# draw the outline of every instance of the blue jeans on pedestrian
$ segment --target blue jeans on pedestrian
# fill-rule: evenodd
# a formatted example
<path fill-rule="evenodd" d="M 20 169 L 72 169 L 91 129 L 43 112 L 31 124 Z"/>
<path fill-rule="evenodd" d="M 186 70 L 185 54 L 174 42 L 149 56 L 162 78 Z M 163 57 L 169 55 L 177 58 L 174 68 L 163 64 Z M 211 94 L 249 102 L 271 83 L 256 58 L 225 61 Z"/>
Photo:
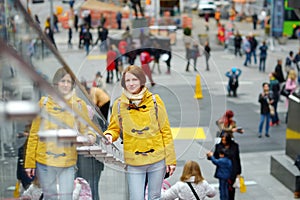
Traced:
<path fill-rule="evenodd" d="M 261 71 L 265 72 L 265 69 L 266 57 L 260 57 L 259 67 L 259 71 Z"/>
<path fill-rule="evenodd" d="M 246 51 L 246 59 L 244 63 L 244 66 L 247 66 L 249 62 L 250 65 L 251 63 L 251 52 L 247 53 Z"/>
<path fill-rule="evenodd" d="M 228 183 L 227 179 L 221 179 L 220 177 L 219 182 L 219 188 L 220 196 L 220 200 L 229 200 L 229 192 Z"/>
<path fill-rule="evenodd" d="M 251 56 L 250 57 L 253 55 L 254 59 L 254 63 L 257 64 L 256 51 L 257 50 L 251 50 L 250 54 L 251 52 Z M 251 59 L 252 58 L 250 58 L 250 59 Z M 251 61 L 250 60 L 250 62 L 251 62 Z"/>
<path fill-rule="evenodd" d="M 165 160 L 161 160 L 161 161 L 151 164 L 140 166 L 132 166 L 128 165 L 127 168 L 127 177 L 129 188 L 129 199 L 132 200 L 144 200 L 145 198 L 145 183 L 146 175 L 147 173 L 148 181 L 148 199 L 151 200 L 159 200 L 161 196 L 161 189 L 166 170 Z"/>
<path fill-rule="evenodd" d="M 274 101 L 272 105 L 273 105 L 274 109 L 274 114 L 275 115 L 271 116 L 272 123 L 275 124 L 273 123 L 278 123 L 279 121 L 279 119 L 277 109 L 278 101 Z"/>
<path fill-rule="evenodd" d="M 90 44 L 86 43 L 85 45 L 86 55 L 90 54 L 89 53 L 89 50 Z"/>
<path fill-rule="evenodd" d="M 44 198 L 44 200 L 68 200 L 72 199 L 74 186 L 75 170 L 75 166 L 67 167 L 57 167 L 49 166 L 38 163 L 36 165 L 36 172 L 43 192 Z M 58 189 L 57 185 L 58 183 L 59 188 L 58 190 L 57 187 Z"/>
<path fill-rule="evenodd" d="M 267 135 L 269 134 L 269 130 L 270 114 L 268 113 L 266 114 L 261 114 L 259 126 L 259 135 L 261 136 L 264 123 L 266 120 L 265 133 Z"/>

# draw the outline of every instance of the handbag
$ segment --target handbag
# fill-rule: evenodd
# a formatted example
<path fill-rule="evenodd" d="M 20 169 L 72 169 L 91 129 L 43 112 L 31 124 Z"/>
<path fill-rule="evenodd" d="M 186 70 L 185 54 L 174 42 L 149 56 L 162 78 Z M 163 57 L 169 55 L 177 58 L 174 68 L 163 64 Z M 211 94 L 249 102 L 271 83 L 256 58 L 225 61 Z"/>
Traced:
<path fill-rule="evenodd" d="M 285 83 L 282 87 L 282 90 L 281 88 L 280 94 L 286 97 L 288 97 L 289 96 L 291 91 L 286 89 L 285 88 Z"/>
<path fill-rule="evenodd" d="M 273 105 L 269 104 L 270 115 L 273 116 L 275 115 L 275 110 Z"/>
<path fill-rule="evenodd" d="M 191 189 L 193 193 L 197 200 L 201 200 L 200 199 L 193 187 L 191 183 L 189 182 L 187 182 L 187 183 Z"/>

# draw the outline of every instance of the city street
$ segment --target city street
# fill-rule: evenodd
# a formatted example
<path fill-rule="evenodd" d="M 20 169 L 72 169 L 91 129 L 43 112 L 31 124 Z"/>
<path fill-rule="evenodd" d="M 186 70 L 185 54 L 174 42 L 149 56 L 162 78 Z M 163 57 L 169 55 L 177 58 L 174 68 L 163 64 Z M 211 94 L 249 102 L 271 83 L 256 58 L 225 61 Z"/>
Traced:
<path fill-rule="evenodd" d="M 194 160 L 199 162 L 203 175 L 207 181 L 217 187 L 218 180 L 214 178 L 215 166 L 205 158 L 207 151 L 214 149 L 217 128 L 215 121 L 228 109 L 233 109 L 238 126 L 243 127 L 245 131 L 243 135 L 235 134 L 235 140 L 240 146 L 242 169 L 242 174 L 245 179 L 247 187 L 247 193 L 237 192 L 236 199 L 247 200 L 257 199 L 266 200 L 272 200 L 293 199 L 293 193 L 273 177 L 270 173 L 270 155 L 284 154 L 285 146 L 285 132 L 286 126 L 284 122 L 286 110 L 284 97 L 281 97 L 281 101 L 278 106 L 279 117 L 281 121 L 280 126 L 270 127 L 270 138 L 258 138 L 258 126 L 260 115 L 260 106 L 258 100 L 258 96 L 262 89 L 262 82 L 269 82 L 268 74 L 274 70 L 278 58 L 285 59 L 291 49 L 296 53 L 299 48 L 299 41 L 290 39 L 286 45 L 279 45 L 275 42 L 274 51 L 269 50 L 265 73 L 259 72 L 258 65 L 253 63 L 247 67 L 243 67 L 244 57 L 235 57 L 233 53 L 218 45 L 215 36 L 217 32 L 214 19 L 212 17 L 209 23 L 210 28 L 208 32 L 211 48 L 210 71 L 205 71 L 205 59 L 202 55 L 198 60 L 197 71 L 185 72 L 186 60 L 182 29 L 176 31 L 177 42 L 172 47 L 171 74 L 165 74 L 167 69 L 165 63 L 161 61 L 162 75 L 155 71 L 153 78 L 156 83 L 154 87 L 147 84 L 152 92 L 159 94 L 165 103 L 169 117 L 170 123 L 173 130 L 182 129 L 174 138 L 178 162 L 176 173 L 168 180 L 173 184 L 179 179 L 185 161 Z M 83 49 L 78 49 L 78 34 L 73 30 L 72 49 L 67 46 L 68 36 L 67 30 L 60 27 L 60 32 L 55 34 L 55 39 L 60 53 L 79 80 L 92 81 L 95 75 L 99 70 L 106 78 L 106 55 L 100 52 L 98 46 L 94 46 L 90 55 L 86 56 Z M 228 81 L 224 73 L 234 67 L 243 70 L 239 80 L 238 97 L 227 97 L 226 85 Z M 100 182 L 100 189 L 101 199 L 115 199 L 108 189 L 110 184 L 106 179 L 112 177 L 108 168 L 102 174 Z M 257 35 L 259 41 L 266 39 L 263 30 L 252 30 L 252 24 L 244 22 L 236 22 L 235 27 L 244 36 L 251 32 Z M 204 20 L 193 13 L 193 37 L 195 42 L 199 42 L 197 35 L 205 32 Z M 122 90 L 119 81 L 112 84 L 107 84 L 107 90 L 110 94 L 112 102 L 121 94 Z M 48 5 L 37 4 L 31 5 L 31 13 L 39 15 L 41 19 L 46 18 L 45 12 L 38 11 L 42 6 L 45 11 Z M 197 74 L 201 75 L 201 90 L 203 99 L 194 99 Z M 124 32 L 117 30 L 109 30 L 109 37 L 115 37 Z M 51 69 L 51 65 L 57 63 L 50 60 L 49 66 L 38 66 Z M 92 30 L 94 41 L 97 36 L 96 31 Z M 139 58 L 137 58 L 135 64 L 140 65 Z M 228 20 L 221 20 L 226 24 Z M 218 195 L 213 199 L 220 199 Z M 68 8 L 66 3 L 63 8 Z"/>

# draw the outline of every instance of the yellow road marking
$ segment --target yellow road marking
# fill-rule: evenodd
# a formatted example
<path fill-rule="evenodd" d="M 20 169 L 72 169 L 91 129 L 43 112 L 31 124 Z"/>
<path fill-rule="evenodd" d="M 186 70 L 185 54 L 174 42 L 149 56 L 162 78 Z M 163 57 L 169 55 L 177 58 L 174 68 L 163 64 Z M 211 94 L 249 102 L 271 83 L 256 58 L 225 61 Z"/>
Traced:
<path fill-rule="evenodd" d="M 288 128 L 286 130 L 286 139 L 300 139 L 300 133 L 295 131 Z"/>
<path fill-rule="evenodd" d="M 106 55 L 90 55 L 86 58 L 89 60 L 105 60 L 106 59 Z"/>
<path fill-rule="evenodd" d="M 181 127 L 179 128 L 173 127 L 171 128 L 172 134 L 174 139 L 179 140 L 196 139 L 206 139 L 206 136 L 204 131 L 203 128 L 199 127 Z"/>

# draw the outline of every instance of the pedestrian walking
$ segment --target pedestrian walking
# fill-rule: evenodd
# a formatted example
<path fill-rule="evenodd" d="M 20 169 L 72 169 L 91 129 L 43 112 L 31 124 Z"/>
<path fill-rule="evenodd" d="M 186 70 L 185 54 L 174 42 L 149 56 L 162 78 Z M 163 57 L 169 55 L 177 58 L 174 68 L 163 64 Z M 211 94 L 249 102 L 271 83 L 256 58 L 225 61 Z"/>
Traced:
<path fill-rule="evenodd" d="M 252 16 L 253 29 L 256 30 L 258 20 L 258 16 L 256 12 L 254 12 Z"/>
<path fill-rule="evenodd" d="M 211 49 L 208 41 L 206 41 L 204 47 L 204 51 L 206 66 L 206 70 L 209 71 L 210 70 L 209 67 L 209 63 L 210 53 Z"/>
<path fill-rule="evenodd" d="M 136 19 L 138 19 L 138 14 L 137 7 L 139 7 L 139 11 L 143 18 L 144 16 L 144 14 L 143 9 L 141 5 L 141 0 L 130 0 L 130 1 L 132 5 L 132 9 L 133 8 Z"/>
<path fill-rule="evenodd" d="M 194 69 L 194 71 L 197 71 L 197 60 L 200 55 L 200 53 L 199 48 L 197 43 L 194 43 L 190 50 L 190 57 L 193 61 Z"/>
<path fill-rule="evenodd" d="M 218 26 L 220 22 L 221 17 L 221 13 L 219 8 L 218 7 L 215 13 L 214 17 L 216 21 L 216 25 Z"/>
<path fill-rule="evenodd" d="M 277 61 L 277 65 L 276 65 L 274 70 L 275 74 L 274 74 L 276 79 L 278 80 L 281 85 L 285 82 L 285 80 L 282 68 L 282 59 L 278 59 Z"/>
<path fill-rule="evenodd" d="M 46 119 L 42 119 L 38 117 L 33 120 L 26 148 L 25 159 L 25 170 L 28 176 L 29 177 L 38 176 L 43 193 L 45 199 L 51 199 L 54 197 L 64 200 L 68 200 L 72 199 L 74 175 L 75 175 L 75 168 L 77 160 L 77 155 L 76 146 L 72 145 L 66 146 L 62 144 L 58 144 L 50 140 L 41 140 L 38 134 L 40 130 L 56 130 L 61 126 L 52 121 L 51 122 Z M 86 103 L 82 99 L 78 98 L 74 92 L 74 81 L 69 73 L 63 68 L 59 68 L 54 75 L 52 83 L 57 92 L 62 95 L 67 103 L 72 107 L 74 107 L 81 111 L 82 115 L 88 118 L 88 112 Z M 39 104 L 42 109 L 45 109 L 48 114 L 56 116 L 60 122 L 70 127 L 78 127 L 78 134 L 82 135 L 86 135 L 89 141 L 89 144 L 94 144 L 95 140 L 95 134 L 86 129 L 86 126 L 81 123 L 74 117 L 73 113 L 69 113 L 66 109 L 60 107 L 51 96 L 40 98 Z"/>
<path fill-rule="evenodd" d="M 46 20 L 45 25 L 44 32 L 48 37 L 49 39 L 56 49 L 57 49 L 56 42 L 55 44 L 54 34 L 51 27 L 50 22 L 50 18 L 49 16 Z"/>
<path fill-rule="evenodd" d="M 237 67 L 232 67 L 230 71 L 227 71 L 225 75 L 229 78 L 227 87 L 228 95 L 229 96 L 231 96 L 231 92 L 232 92 L 234 97 L 237 97 L 237 89 L 239 86 L 239 80 L 238 80 L 240 75 L 241 75 L 242 72 L 241 69 L 235 68 Z"/>
<path fill-rule="evenodd" d="M 295 68 L 294 52 L 292 51 L 290 51 L 289 54 L 290 55 L 286 57 L 285 62 L 285 71 L 287 75 L 287 78 L 290 70 L 294 70 Z"/>
<path fill-rule="evenodd" d="M 260 55 L 259 67 L 259 71 L 264 72 L 265 72 L 265 68 L 267 55 L 268 46 L 267 46 L 265 41 L 263 41 L 261 46 L 259 48 L 260 52 L 259 57 Z"/>
<path fill-rule="evenodd" d="M 122 56 L 115 44 L 110 45 L 112 46 L 112 50 L 116 52 L 115 67 L 115 72 L 117 81 L 119 81 L 122 75 L 123 68 L 122 63 Z M 118 70 L 120 69 L 121 71 Z"/>
<path fill-rule="evenodd" d="M 214 158 L 219 159 L 220 157 L 220 152 L 224 150 L 227 151 L 228 158 L 231 160 L 232 164 L 231 174 L 228 180 L 228 190 L 229 200 L 234 200 L 235 198 L 235 187 L 233 187 L 234 184 L 237 178 L 239 178 L 242 172 L 240 157 L 239 145 L 231 138 L 230 134 L 226 133 L 221 134 L 221 139 L 220 143 L 216 144 L 214 154 L 213 153 Z"/>
<path fill-rule="evenodd" d="M 161 73 L 159 60 L 161 55 L 161 50 L 160 45 L 157 41 L 156 39 L 153 43 L 152 54 L 154 57 L 154 61 L 153 63 L 151 72 L 154 73 L 154 69 L 157 64 L 158 71 L 160 75 Z"/>
<path fill-rule="evenodd" d="M 109 32 L 108 29 L 102 26 L 99 26 L 98 29 L 98 36 L 96 42 L 93 44 L 96 45 L 98 44 L 98 41 L 102 42 L 100 44 L 100 52 L 106 52 L 108 47 L 107 41 Z"/>
<path fill-rule="evenodd" d="M 149 63 L 153 61 L 154 59 L 155 58 L 151 57 L 150 53 L 147 51 L 143 51 L 142 53 L 141 51 L 140 58 L 141 66 L 146 76 L 147 76 L 151 83 L 151 86 L 154 86 L 155 84 L 155 83 L 152 77 L 152 73 L 150 69 Z"/>
<path fill-rule="evenodd" d="M 244 66 L 248 66 L 248 63 L 251 64 L 251 50 L 250 37 L 248 36 L 246 36 L 246 38 L 243 42 L 243 49 L 246 55 L 245 61 L 244 62 Z"/>
<path fill-rule="evenodd" d="M 117 53 L 113 50 L 111 44 L 108 48 L 106 61 L 107 65 L 106 64 L 107 68 L 106 66 L 107 74 L 106 83 L 113 83 L 113 71 L 115 70 L 116 64 L 115 66 L 115 61 L 117 58 Z"/>
<path fill-rule="evenodd" d="M 209 31 L 209 13 L 205 13 L 204 15 L 205 25 L 206 31 Z"/>
<path fill-rule="evenodd" d="M 186 56 L 185 56 L 187 61 L 186 68 L 186 70 L 184 71 L 189 72 L 189 68 L 191 55 L 190 56 L 191 52 L 190 50 L 191 46 L 190 48 L 190 43 L 186 43 L 185 46 Z"/>
<path fill-rule="evenodd" d="M 118 29 L 121 30 L 122 28 L 122 14 L 119 10 L 116 16 L 116 20 L 118 25 Z"/>
<path fill-rule="evenodd" d="M 298 73 L 298 85 L 300 85 L 300 47 L 299 50 L 297 54 L 295 56 L 294 60 Z"/>
<path fill-rule="evenodd" d="M 219 179 L 219 186 L 220 200 L 229 200 L 229 193 L 228 186 L 229 188 L 228 179 L 230 178 L 232 169 L 232 163 L 230 159 L 228 157 L 226 149 L 220 149 L 218 153 L 219 153 L 219 158 L 217 159 L 213 156 L 213 152 L 208 152 L 207 155 L 208 159 L 212 161 L 213 164 L 217 166 L 215 174 L 215 178 Z"/>
<path fill-rule="evenodd" d="M 270 87 L 270 91 L 271 91 L 273 97 L 273 101 L 272 105 L 274 109 L 274 113 L 275 114 L 271 115 L 271 119 L 270 126 L 280 125 L 279 124 L 279 119 L 277 110 L 277 106 L 279 101 L 280 93 L 280 84 L 278 80 L 276 79 L 275 72 L 273 72 L 269 74 L 269 78 L 270 82 L 269 83 Z"/>
<path fill-rule="evenodd" d="M 180 178 L 180 181 L 176 182 L 172 187 L 162 193 L 162 197 L 161 200 L 165 200 L 182 199 L 187 199 L 192 200 L 197 199 L 197 195 L 199 199 L 205 199 L 206 197 L 213 198 L 216 194 L 214 187 L 213 187 L 206 181 L 202 175 L 202 173 L 200 167 L 198 163 L 194 161 L 187 161 L 184 166 L 183 169 L 182 174 Z"/>
<path fill-rule="evenodd" d="M 83 41 L 85 48 L 86 54 L 87 56 L 90 52 L 90 45 L 94 44 L 93 43 L 93 38 L 91 32 L 90 34 L 90 30 L 88 26 L 86 26 L 86 30 L 83 34 Z"/>
<path fill-rule="evenodd" d="M 72 29 L 70 26 L 68 29 L 68 47 L 71 48 L 72 48 Z"/>
<path fill-rule="evenodd" d="M 239 32 L 240 31 L 237 31 L 234 37 L 234 45 L 235 50 L 234 52 L 236 57 L 239 52 L 240 57 L 242 57 L 241 48 L 242 42 L 243 40 Z"/>
<path fill-rule="evenodd" d="M 122 77 L 121 84 L 124 89 L 121 97 L 116 100 L 113 105 L 110 123 L 108 128 L 104 133 L 109 142 L 114 142 L 120 137 L 120 133 L 123 133 L 124 158 L 127 165 L 127 177 L 129 189 L 129 200 L 144 199 L 145 183 L 145 178 L 147 175 L 148 189 L 148 199 L 160 199 L 161 195 L 161 188 L 166 171 L 170 176 L 174 173 L 176 166 L 176 159 L 173 140 L 166 110 L 164 104 L 159 95 L 151 93 L 145 85 L 146 79 L 143 70 L 139 67 L 131 65 L 125 69 Z"/>
<path fill-rule="evenodd" d="M 79 20 L 78 17 L 78 12 L 76 11 L 74 11 L 74 27 L 76 32 L 78 32 L 78 24 Z"/>
<path fill-rule="evenodd" d="M 250 51 L 250 62 L 251 64 L 251 59 L 252 55 L 254 59 L 254 64 L 257 64 L 256 51 L 256 50 L 258 43 L 254 35 L 250 36 L 249 43 L 250 41 L 250 47 L 251 45 L 250 49 L 251 53 Z"/>
<path fill-rule="evenodd" d="M 258 137 L 261 138 L 262 136 L 262 130 L 265 122 L 266 122 L 265 129 L 265 135 L 266 137 L 270 137 L 269 131 L 270 115 L 270 109 L 272 109 L 272 107 L 271 107 L 274 101 L 273 98 L 272 94 L 270 92 L 269 87 L 269 83 L 266 83 L 266 82 L 262 84 L 263 91 L 259 95 L 258 101 L 260 104 L 260 120 L 259 124 Z"/>

